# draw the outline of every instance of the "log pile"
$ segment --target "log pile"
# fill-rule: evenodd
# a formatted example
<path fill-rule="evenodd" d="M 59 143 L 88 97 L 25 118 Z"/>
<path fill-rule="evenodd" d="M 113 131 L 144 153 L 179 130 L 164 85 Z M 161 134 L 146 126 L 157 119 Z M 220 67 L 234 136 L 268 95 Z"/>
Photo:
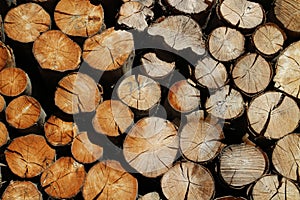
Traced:
<path fill-rule="evenodd" d="M 255 1 L 251 0 L 100 0 L 7 0 L 0 3 L 0 198 L 4 200 L 47 199 L 89 199 L 159 200 L 163 199 L 186 200 L 245 200 L 300 199 L 300 108 L 300 0 Z"/>

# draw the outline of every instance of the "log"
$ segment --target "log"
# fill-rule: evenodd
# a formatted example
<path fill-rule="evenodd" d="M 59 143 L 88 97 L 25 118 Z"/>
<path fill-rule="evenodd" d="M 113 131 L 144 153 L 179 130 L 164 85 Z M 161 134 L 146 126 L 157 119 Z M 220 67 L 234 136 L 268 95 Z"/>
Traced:
<path fill-rule="evenodd" d="M 300 141 L 299 134 L 297 133 L 292 133 L 282 138 L 277 142 L 272 154 L 272 162 L 277 172 L 283 176 L 289 179 L 291 179 L 298 182 L 300 178 L 299 169 L 300 160 L 299 162 L 300 154 L 299 149 L 300 145 Z"/>
<path fill-rule="evenodd" d="M 5 157 L 8 165 L 11 171 L 18 176 L 22 178 L 30 178 L 35 177 L 41 174 L 45 170 L 53 163 L 55 156 L 55 150 L 50 147 L 47 143 L 44 137 L 39 135 L 29 134 L 29 135 L 18 137 L 13 140 L 6 149 L 5 153 Z"/>
<path fill-rule="evenodd" d="M 70 38 L 60 31 L 56 30 L 51 30 L 44 33 L 35 40 L 33 45 L 33 49 L 32 49 L 34 56 L 42 69 L 47 69 L 60 72 L 66 72 L 64 71 L 74 70 L 78 69 L 81 61 L 81 49 L 79 45 L 71 40 Z"/>
<path fill-rule="evenodd" d="M 101 4 L 95 5 L 91 4 L 89 0 L 60 0 L 56 6 L 54 12 L 54 19 L 56 24 L 61 31 L 68 35 L 72 36 L 89 37 L 97 33 L 102 31 L 105 27 L 104 20 L 104 11 Z"/>
<path fill-rule="evenodd" d="M 204 167 L 198 164 L 190 162 L 181 162 L 172 167 L 168 172 L 163 175 L 161 182 L 162 191 L 165 197 L 170 200 L 183 199 L 195 199 L 199 200 L 212 199 L 214 195 L 215 191 L 215 185 L 214 180 L 210 172 Z"/>
<path fill-rule="evenodd" d="M 144 195 L 139 197 L 138 200 L 161 200 L 159 194 L 156 192 L 152 192 L 148 193 Z"/>
<path fill-rule="evenodd" d="M 30 130 L 30 128 L 39 127 L 43 127 L 45 120 L 46 114 L 38 101 L 34 98 L 29 96 L 23 95 L 16 98 L 9 103 L 5 111 L 6 120 L 10 126 L 11 126 L 17 129 L 27 131 L 25 130 Z"/>
<path fill-rule="evenodd" d="M 261 178 L 256 182 L 251 190 L 251 199 L 253 200 L 266 199 L 264 200 L 279 199 L 300 199 L 300 193 L 298 188 L 295 183 L 285 178 L 279 177 L 275 175 L 266 175 Z"/>
<path fill-rule="evenodd" d="M 0 122 L 0 147 L 4 146 L 8 142 L 10 138 L 9 137 L 9 133 L 7 129 L 5 124 L 2 122 Z M 1 183 L 1 179 L 0 181 Z"/>
<path fill-rule="evenodd" d="M 123 146 L 123 152 L 125 159 L 130 165 L 141 174 L 146 177 L 157 177 L 163 174 L 168 171 L 176 157 L 179 145 L 177 131 L 173 124 L 167 120 L 161 118 L 155 117 L 147 117 L 141 119 L 131 128 L 124 141 Z"/>
<path fill-rule="evenodd" d="M 256 27 L 262 23 L 265 17 L 265 14 L 262 6 L 258 3 L 245 0 L 223 0 L 219 6 L 218 12 L 219 16 L 223 19 L 228 23 L 238 28 L 245 29 L 252 29 Z"/>
<path fill-rule="evenodd" d="M 299 86 L 300 82 L 300 74 L 298 68 L 299 70 L 300 64 L 300 57 L 299 55 L 300 41 L 291 44 L 282 52 L 277 60 L 276 65 L 276 72 L 274 77 L 273 80 L 275 83 L 275 87 L 297 98 L 300 98 L 300 90 Z"/>
<path fill-rule="evenodd" d="M 87 132 L 81 132 L 75 137 L 72 143 L 71 150 L 71 152 L 74 158 L 79 162 L 83 164 L 93 163 L 94 162 L 100 159 L 103 155 L 103 149 L 101 146 L 91 143 L 91 141 L 89 140 Z"/>
<path fill-rule="evenodd" d="M 5 68 L 10 67 L 14 67 L 16 66 L 15 61 L 15 59 L 13 51 L 10 47 L 6 45 L 2 42 L 0 40 L 0 71 Z"/>
<path fill-rule="evenodd" d="M 231 187 L 236 188 L 240 188 L 252 183 L 258 180 L 268 169 L 269 162 L 266 154 L 260 149 L 254 146 L 245 144 L 236 144 L 230 145 L 224 148 L 219 157 L 219 173 L 222 179 L 225 183 Z"/>
<path fill-rule="evenodd" d="M 209 1 L 201 0 L 166 0 L 167 3 L 174 8 L 179 11 L 186 14 L 197 14 L 206 11 L 212 6 L 214 1 L 213 0 Z"/>
<path fill-rule="evenodd" d="M 227 27 L 222 26 L 215 29 L 209 34 L 208 41 L 208 50 L 210 53 L 216 60 L 221 61 L 227 62 L 228 61 L 234 60 L 244 53 L 245 49 L 244 50 L 245 38 L 243 34 L 242 36 L 242 33 L 235 29 Z"/>
<path fill-rule="evenodd" d="M 6 101 L 2 95 L 0 93 L 0 114 L 4 112 L 5 112 L 6 106 Z"/>
<path fill-rule="evenodd" d="M 18 6 L 9 10 L 7 14 L 4 19 L 4 26 L 5 32 L 10 39 L 23 43 L 29 43 L 35 41 L 40 34 L 50 29 L 51 24 L 51 20 L 49 14 L 39 5 L 35 3 L 25 3 Z"/>
<path fill-rule="evenodd" d="M 107 100 L 103 102 L 97 107 L 96 112 L 94 116 L 92 121 L 94 129 L 99 133 L 114 137 L 118 136 L 125 133 L 128 129 L 128 128 L 132 126 L 134 122 L 134 115 L 133 113 L 128 106 L 117 100 Z"/>
<path fill-rule="evenodd" d="M 286 39 L 286 35 L 284 31 L 279 28 L 276 24 L 272 23 L 267 23 L 258 27 L 252 35 L 252 41 L 256 49 L 257 49 L 259 53 L 265 56 L 271 56 L 275 54 L 280 51 L 283 47 L 284 43 Z"/>
<path fill-rule="evenodd" d="M 83 185 L 86 175 L 86 173 L 83 165 L 77 162 L 71 157 L 61 157 L 53 164 L 44 171 L 41 176 L 40 183 L 44 191 L 49 195 L 54 198 L 61 198 L 61 199 L 74 197 L 80 190 Z"/>
<path fill-rule="evenodd" d="M 91 77 L 87 75 L 80 72 L 74 72 L 64 77 L 60 80 L 56 89 L 55 94 L 54 101 L 55 99 L 55 105 L 64 112 L 68 114 L 77 114 L 80 112 L 90 112 L 94 111 L 102 100 L 102 90 Z"/>
<path fill-rule="evenodd" d="M 65 121 L 62 119 L 54 115 L 51 115 L 44 125 L 44 128 L 45 136 L 47 140 L 51 145 L 56 146 L 64 146 L 70 144 L 79 132 L 79 130 L 77 126 L 74 122 L 69 121 Z"/>
<path fill-rule="evenodd" d="M 135 200 L 137 196 L 138 186 L 137 179 L 127 172 L 125 170 L 118 161 L 110 160 L 99 162 L 92 167 L 89 171 L 86 178 L 82 191 L 83 196 L 85 200 L 94 199 L 114 199 L 131 200 Z"/>
<path fill-rule="evenodd" d="M 16 97 L 22 95 L 31 95 L 32 91 L 31 82 L 27 73 L 21 69 L 19 68 L 6 68 L 1 71 L 0 72 L 0 93 L 5 96 L 8 97 Z"/>
<path fill-rule="evenodd" d="M 246 200 L 246 198 L 242 197 L 238 197 L 228 196 L 225 196 L 217 198 L 213 199 L 215 200 Z"/>
<path fill-rule="evenodd" d="M 273 73 L 271 65 L 261 56 L 257 54 L 253 53 L 251 53 L 243 56 L 238 59 L 234 66 L 232 70 L 232 78 L 234 82 L 234 83 L 240 90 L 246 94 L 251 95 L 259 93 L 266 89 L 270 82 L 271 82 Z"/>
<path fill-rule="evenodd" d="M 155 2 L 155 0 L 122 0 L 124 3 L 129 2 L 138 2 L 142 4 L 147 7 L 153 7 Z"/>
<path fill-rule="evenodd" d="M 2 200 L 13 200 L 11 199 L 18 200 L 43 200 L 41 192 L 40 192 L 35 184 L 29 181 L 11 181 L 8 186 L 5 190 L 2 196 Z"/>
<path fill-rule="evenodd" d="M 300 117 L 299 107 L 293 99 L 280 92 L 271 92 L 269 91 L 253 99 L 250 103 L 247 113 L 249 124 L 249 126 L 254 132 L 257 136 L 262 136 L 273 139 L 278 139 L 292 132 L 297 128 Z"/>

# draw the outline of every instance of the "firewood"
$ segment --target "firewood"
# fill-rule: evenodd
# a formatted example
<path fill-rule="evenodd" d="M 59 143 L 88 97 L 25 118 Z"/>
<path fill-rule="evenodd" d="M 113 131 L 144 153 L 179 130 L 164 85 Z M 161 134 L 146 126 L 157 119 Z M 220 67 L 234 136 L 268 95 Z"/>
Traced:
<path fill-rule="evenodd" d="M 276 0 L 275 2 L 275 6 L 274 11 L 276 18 L 281 22 L 284 27 L 290 31 L 298 33 L 300 33 L 300 22 L 299 13 L 300 5 L 298 0 Z"/>
<path fill-rule="evenodd" d="M 130 1 L 122 4 L 121 8 L 120 8 L 118 20 L 118 24 L 127 26 L 127 27 L 136 29 L 137 30 L 142 31 L 149 26 L 147 22 L 148 19 L 152 19 L 154 17 L 154 13 L 151 9 L 140 2 L 136 1 Z"/>
<path fill-rule="evenodd" d="M 215 185 L 214 180 L 210 172 L 205 168 L 201 165 L 190 162 L 181 162 L 183 163 L 178 163 L 162 176 L 161 183 L 163 193 L 167 199 L 171 200 L 184 199 L 196 199 L 200 200 L 211 199 L 214 195 L 215 189 Z"/>
<path fill-rule="evenodd" d="M 179 145 L 177 133 L 176 129 L 172 123 L 167 120 L 161 118 L 155 117 L 146 117 L 138 121 L 135 125 L 129 132 L 124 141 L 123 146 L 123 150 L 124 156 L 127 162 L 135 169 L 144 176 L 149 177 L 156 177 L 161 175 L 167 171 L 171 166 L 176 157 Z"/>
<path fill-rule="evenodd" d="M 91 141 L 89 140 L 87 132 L 80 132 L 75 138 L 72 143 L 71 150 L 73 157 L 79 162 L 84 164 L 91 163 L 92 163 L 100 159 L 103 155 L 103 149 L 101 146 L 91 143 Z"/>
<path fill-rule="evenodd" d="M 91 4 L 89 0 L 62 0 L 58 2 L 55 8 L 54 15 L 54 19 L 56 24 L 60 30 L 68 35 L 74 36 L 89 37 L 101 31 L 105 27 L 104 20 L 104 11 L 101 5 L 102 4 L 96 5 Z"/>
<path fill-rule="evenodd" d="M 286 39 L 286 35 L 283 30 L 280 29 L 276 24 L 272 23 L 267 23 L 258 27 L 255 31 L 252 36 L 252 41 L 257 50 L 263 55 L 270 56 L 276 53 L 282 49 L 285 41 Z"/>
<path fill-rule="evenodd" d="M 300 74 L 298 70 L 300 65 L 300 54 L 298 49 L 300 48 L 300 41 L 291 44 L 282 52 L 277 61 L 276 66 L 276 71 L 275 76 L 273 80 L 275 83 L 275 87 L 297 98 L 300 98 L 300 91 L 299 87 L 300 83 Z"/>
<path fill-rule="evenodd" d="M 96 130 L 96 132 L 104 134 L 108 136 L 118 136 L 126 132 L 126 131 L 134 122 L 134 115 L 133 113 L 128 106 L 117 100 L 106 100 L 99 105 L 96 110 L 95 116 L 93 117 L 93 121 L 92 121 L 94 129 Z"/>
<path fill-rule="evenodd" d="M 226 196 L 217 198 L 213 199 L 215 200 L 246 200 L 246 198 L 240 197 Z"/>
<path fill-rule="evenodd" d="M 251 29 L 256 27 L 262 23 L 265 17 L 264 15 L 264 11 L 262 7 L 259 3 L 251 2 L 253 1 L 241 0 L 223 0 L 220 5 L 218 11 L 220 16 L 227 22 L 236 27 L 244 29 Z"/>
<path fill-rule="evenodd" d="M 122 100 L 122 102 L 131 107 L 137 110 L 142 112 L 146 112 L 158 104 L 161 98 L 161 91 L 159 83 L 153 80 L 152 79 L 142 75 L 132 75 L 122 80 L 122 81 L 117 89 L 117 93 L 118 97 Z"/>
<path fill-rule="evenodd" d="M 298 187 L 293 182 L 288 179 L 276 176 L 277 175 L 266 175 L 259 179 L 255 184 L 251 190 L 251 199 L 255 200 L 266 199 L 264 200 L 281 199 L 300 199 L 300 193 Z"/>
<path fill-rule="evenodd" d="M 148 193 L 144 195 L 139 197 L 138 200 L 161 200 L 159 194 L 156 192 L 152 192 Z"/>
<path fill-rule="evenodd" d="M 4 192 L 2 196 L 2 200 L 13 200 L 11 199 L 18 200 L 43 200 L 42 195 L 35 184 L 29 181 L 11 181 L 8 186 Z"/>
<path fill-rule="evenodd" d="M 278 92 L 266 92 L 252 100 L 248 109 L 247 114 L 250 128 L 258 135 L 263 136 L 267 138 L 278 139 L 293 131 L 297 127 L 300 118 L 300 114 L 298 106 L 295 101 L 291 98 L 282 93 Z"/>
<path fill-rule="evenodd" d="M 1 147 L 7 143 L 9 139 L 9 133 L 7 129 L 5 124 L 2 122 L 0 122 L 0 147 Z"/>
<path fill-rule="evenodd" d="M 54 160 L 55 156 L 55 150 L 50 147 L 47 143 L 44 137 L 38 135 L 31 134 L 19 137 L 14 139 L 9 145 L 6 149 L 5 153 L 5 157 L 9 167 L 12 172 L 18 176 L 22 178 L 31 178 L 39 175 L 46 169 L 51 165 Z"/>
<path fill-rule="evenodd" d="M 32 127 L 43 127 L 45 120 L 46 114 L 38 101 L 34 98 L 29 96 L 24 95 L 16 98 L 9 103 L 5 111 L 6 117 L 6 119 L 9 125 L 17 129 L 23 130 L 28 129 Z"/>
<path fill-rule="evenodd" d="M 218 90 L 209 97 L 205 104 L 205 109 L 206 107 L 207 112 L 216 117 L 224 119 L 231 119 L 236 118 L 242 115 L 244 111 L 245 105 L 242 95 L 236 90 L 229 87 L 231 86 L 227 85 L 222 88 Z"/>
<path fill-rule="evenodd" d="M 238 30 L 227 27 L 221 27 L 214 29 L 210 34 L 208 40 L 208 50 L 214 58 L 220 61 L 229 61 L 233 60 L 237 58 L 242 54 L 245 52 L 244 47 L 245 39 L 244 35 L 240 32 Z"/>
<path fill-rule="evenodd" d="M 82 191 L 83 196 L 85 200 L 96 199 L 114 199 L 131 200 L 135 200 L 137 196 L 138 187 L 138 183 L 135 177 L 130 174 L 123 168 L 119 162 L 112 160 L 107 160 L 98 163 L 93 166 L 89 171 L 86 178 Z"/>
<path fill-rule="evenodd" d="M 5 111 L 6 107 L 6 102 L 3 96 L 0 94 L 0 113 L 3 113 Z"/>
<path fill-rule="evenodd" d="M 204 11 L 208 10 L 212 5 L 213 3 L 213 1 L 197 0 L 167 0 L 167 3 L 174 8 L 179 11 L 188 14 L 197 14 Z"/>
<path fill-rule="evenodd" d="M 6 45 L 2 42 L 0 40 L 0 70 L 1 70 L 7 67 L 14 67 L 16 66 L 13 51 L 10 47 Z"/>
<path fill-rule="evenodd" d="M 71 143 L 76 136 L 79 132 L 79 130 L 77 126 L 74 122 L 69 121 L 65 121 L 62 119 L 54 115 L 51 115 L 44 125 L 44 128 L 45 136 L 47 140 L 51 145 L 56 146 L 64 146 Z"/>
<path fill-rule="evenodd" d="M 54 198 L 70 198 L 75 196 L 80 190 L 83 185 L 84 181 L 86 177 L 86 173 L 83 165 L 77 162 L 71 157 L 61 157 L 53 164 L 44 171 L 41 176 L 40 183 L 45 192 L 49 195 Z"/>
<path fill-rule="evenodd" d="M 78 69 L 81 61 L 81 49 L 79 45 L 74 42 L 67 36 L 60 31 L 56 30 L 51 30 L 44 33 L 35 40 L 33 46 L 33 52 L 34 56 L 42 69 L 48 69 L 61 72 Z"/>
<path fill-rule="evenodd" d="M 23 43 L 27 43 L 32 42 L 37 39 L 38 36 L 49 29 L 51 24 L 51 20 L 49 14 L 39 5 L 35 3 L 27 3 L 25 4 L 21 4 L 14 8 L 10 9 L 4 19 L 4 26 L 5 32 L 9 38 Z"/>
<path fill-rule="evenodd" d="M 220 62 L 216 61 L 212 58 L 211 57 L 207 57 L 198 61 L 195 67 L 195 77 L 198 83 L 210 89 L 218 89 L 225 85 L 227 81 L 228 76 L 227 73 L 225 66 Z"/>
<path fill-rule="evenodd" d="M 272 157 L 272 161 L 276 171 L 285 177 L 292 180 L 299 181 L 300 177 L 299 170 L 300 160 L 299 162 L 300 154 L 299 150 L 300 144 L 300 138 L 298 133 L 292 133 L 279 140 L 276 145 L 273 152 Z"/>
<path fill-rule="evenodd" d="M 243 144 L 236 144 L 230 145 L 224 148 L 220 155 L 219 160 L 219 172 L 222 179 L 225 183 L 232 187 L 236 187 L 238 188 L 243 187 L 257 180 L 267 171 L 268 167 L 268 159 L 266 154 L 260 149 L 251 145 Z"/>
<path fill-rule="evenodd" d="M 154 5 L 155 1 L 156 0 L 121 0 L 125 3 L 126 2 L 138 2 L 142 4 L 147 7 L 152 7 Z"/>
<path fill-rule="evenodd" d="M 68 114 L 76 114 L 80 112 L 90 112 L 94 111 L 102 100 L 102 91 L 100 91 L 95 81 L 89 76 L 85 74 L 78 72 L 69 74 L 60 80 L 56 89 L 55 94 L 54 101 L 55 99 L 55 105 L 59 108 L 64 112 Z"/>
<path fill-rule="evenodd" d="M 188 159 L 195 162 L 206 162 L 211 160 L 215 158 L 218 154 L 223 146 L 224 146 L 221 141 L 224 137 L 223 133 L 217 128 L 213 125 L 208 123 L 203 120 L 199 120 L 197 121 L 191 121 L 184 125 L 180 133 L 180 149 L 183 156 Z"/>
<path fill-rule="evenodd" d="M 203 35 L 200 27 L 198 23 L 193 19 L 183 15 L 178 15 L 176 16 L 171 16 L 164 18 L 159 19 L 156 23 L 154 23 L 149 27 L 148 32 L 150 35 L 163 37 L 166 44 L 176 50 L 182 50 L 190 48 L 193 52 L 199 55 L 205 54 L 205 46 L 204 42 L 202 38 Z"/>
<path fill-rule="evenodd" d="M 248 94 L 256 94 L 266 89 L 270 82 L 271 82 L 273 71 L 272 73 L 272 68 L 270 64 L 261 56 L 257 54 L 253 53 L 250 53 L 245 55 L 237 60 L 237 61 L 234 65 L 232 72 L 232 77 L 234 82 L 237 87 L 245 93 Z"/>
<path fill-rule="evenodd" d="M 1 71 L 0 72 L 0 93 L 5 96 L 10 97 L 15 97 L 23 94 L 26 95 L 31 95 L 32 91 L 31 82 L 26 72 L 19 68 L 6 68 Z"/>

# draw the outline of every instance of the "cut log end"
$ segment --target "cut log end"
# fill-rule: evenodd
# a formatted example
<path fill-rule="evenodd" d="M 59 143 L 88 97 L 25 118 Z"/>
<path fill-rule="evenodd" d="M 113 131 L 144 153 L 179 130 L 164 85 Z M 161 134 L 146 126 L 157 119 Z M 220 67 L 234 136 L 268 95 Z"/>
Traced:
<path fill-rule="evenodd" d="M 15 67 L 15 60 L 13 52 L 11 48 L 3 43 L 3 42 L 0 41 L 0 71 L 5 68 L 10 67 Z M 1 24 L 1 20 L 0 22 Z"/>
<path fill-rule="evenodd" d="M 6 108 L 6 102 L 3 96 L 1 94 L 0 97 L 0 113 L 4 112 Z"/>
<path fill-rule="evenodd" d="M 2 200 L 13 200 L 11 199 L 18 200 L 43 200 L 42 195 L 38 189 L 36 185 L 31 182 L 27 181 L 11 181 L 8 186 L 4 192 L 2 196 Z"/>
<path fill-rule="evenodd" d="M 293 32 L 300 33 L 300 12 L 299 14 L 300 5 L 298 1 L 299 0 L 276 0 L 275 3 L 275 7 L 274 9 L 276 18 L 282 23 L 285 28 Z"/>
<path fill-rule="evenodd" d="M 177 10 L 184 13 L 189 14 L 197 14 L 207 10 L 211 7 L 212 3 L 211 1 L 199 0 L 167 0 L 167 3 L 173 7 Z"/>
<path fill-rule="evenodd" d="M 5 124 L 2 122 L 0 122 L 0 147 L 1 147 L 7 143 L 9 139 L 9 134 Z"/>

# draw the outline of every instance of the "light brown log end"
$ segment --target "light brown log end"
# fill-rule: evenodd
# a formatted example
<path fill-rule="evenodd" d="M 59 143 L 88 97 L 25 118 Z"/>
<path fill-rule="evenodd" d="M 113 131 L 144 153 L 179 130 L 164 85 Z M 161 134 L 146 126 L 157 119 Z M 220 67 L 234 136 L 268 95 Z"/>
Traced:
<path fill-rule="evenodd" d="M 2 196 L 2 200 L 43 200 L 42 195 L 38 189 L 36 185 L 29 181 L 11 181 L 8 186 L 5 190 Z"/>
<path fill-rule="evenodd" d="M 9 134 L 5 124 L 2 122 L 0 122 L 0 147 L 1 147 L 7 143 L 9 139 Z"/>
<path fill-rule="evenodd" d="M 0 40 L 0 71 L 5 68 L 10 67 L 15 67 L 15 60 L 14 56 L 13 51 L 10 47 L 6 45 L 2 42 Z"/>
<path fill-rule="evenodd" d="M 198 0 L 167 0 L 167 3 L 173 7 L 177 10 L 186 14 L 197 14 L 204 11 L 208 10 L 212 4 L 212 1 Z"/>
<path fill-rule="evenodd" d="M 291 31 L 295 32 L 300 33 L 300 15 L 299 11 L 300 9 L 300 5 L 298 0 L 276 0 L 275 3 L 275 7 L 274 9 L 276 18 L 282 23 L 285 28 Z"/>

